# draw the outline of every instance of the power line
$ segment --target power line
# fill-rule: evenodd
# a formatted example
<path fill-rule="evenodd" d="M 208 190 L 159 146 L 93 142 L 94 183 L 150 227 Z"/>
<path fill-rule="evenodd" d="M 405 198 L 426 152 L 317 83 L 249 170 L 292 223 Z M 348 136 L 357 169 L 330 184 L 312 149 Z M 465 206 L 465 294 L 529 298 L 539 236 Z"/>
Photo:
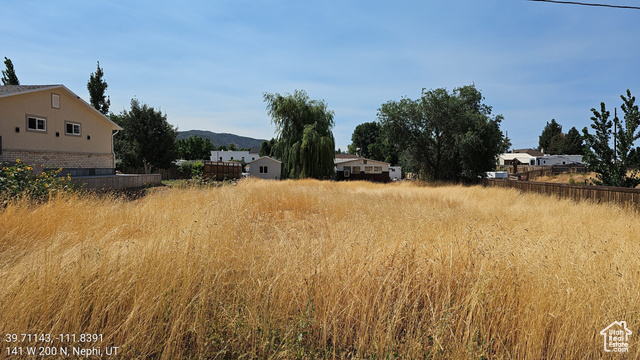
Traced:
<path fill-rule="evenodd" d="M 544 2 L 555 3 L 564 4 L 581 5 L 585 6 L 604 7 L 614 8 L 627 9 L 633 9 L 640 10 L 640 7 L 633 6 L 615 5 L 604 4 L 592 3 L 587 3 L 570 1 L 548 0 L 529 0 L 527 1 Z"/>

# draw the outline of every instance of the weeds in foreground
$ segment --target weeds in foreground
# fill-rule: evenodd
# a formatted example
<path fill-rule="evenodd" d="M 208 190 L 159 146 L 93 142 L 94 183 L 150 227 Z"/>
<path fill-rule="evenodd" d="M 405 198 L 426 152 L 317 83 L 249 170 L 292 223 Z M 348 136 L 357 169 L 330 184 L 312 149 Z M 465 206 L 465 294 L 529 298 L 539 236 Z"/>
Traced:
<path fill-rule="evenodd" d="M 32 166 L 26 164 L 18 158 L 14 164 L 9 164 L 3 165 L 0 171 L 0 207 L 7 206 L 8 203 L 19 199 L 26 199 L 36 202 L 41 202 L 47 200 L 60 193 L 71 191 L 75 188 L 71 182 L 71 176 L 58 176 L 62 169 L 46 171 L 36 175 Z"/>
<path fill-rule="evenodd" d="M 600 331 L 612 322 L 625 320 L 633 333 L 628 358 L 638 358 L 640 347 L 634 337 L 640 326 L 639 215 L 614 206 L 572 202 L 504 189 L 460 186 L 420 187 L 408 183 L 383 185 L 358 182 L 281 181 L 277 182 L 243 180 L 235 186 L 184 188 L 154 192 L 136 201 L 71 196 L 31 208 L 9 205 L 0 216 L 0 332 L 99 333 L 105 337 L 99 346 L 119 346 L 124 359 L 206 359 L 271 358 L 275 359 L 356 358 L 453 359 L 604 358 Z"/>

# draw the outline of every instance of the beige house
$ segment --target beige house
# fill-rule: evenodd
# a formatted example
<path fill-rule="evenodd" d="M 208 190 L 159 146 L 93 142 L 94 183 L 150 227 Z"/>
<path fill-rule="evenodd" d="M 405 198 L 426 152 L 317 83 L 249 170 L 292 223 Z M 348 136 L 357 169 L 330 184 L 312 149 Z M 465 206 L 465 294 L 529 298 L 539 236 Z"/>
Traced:
<path fill-rule="evenodd" d="M 113 135 L 123 129 L 63 85 L 9 85 L 0 87 L 0 162 L 13 162 L 20 158 L 24 163 L 47 169 L 63 168 L 65 173 L 70 173 L 74 176 L 99 175 L 110 175 L 115 173 L 115 156 L 113 150 Z"/>
<path fill-rule="evenodd" d="M 364 180 L 380 182 L 387 182 L 391 181 L 390 174 L 390 164 L 383 162 L 359 157 L 353 158 L 336 157 L 334 161 L 337 180 Z"/>
<path fill-rule="evenodd" d="M 276 180 L 281 179 L 282 166 L 282 162 L 267 156 L 264 156 L 252 161 L 248 164 L 249 168 L 250 176 L 265 179 L 274 179 Z"/>

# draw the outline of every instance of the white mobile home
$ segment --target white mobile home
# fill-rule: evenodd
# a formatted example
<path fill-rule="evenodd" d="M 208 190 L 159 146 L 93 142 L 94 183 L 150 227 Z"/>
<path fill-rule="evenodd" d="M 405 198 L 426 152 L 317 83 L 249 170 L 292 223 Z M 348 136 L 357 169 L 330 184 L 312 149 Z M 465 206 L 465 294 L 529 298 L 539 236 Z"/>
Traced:
<path fill-rule="evenodd" d="M 548 156 L 534 157 L 530 159 L 529 165 L 534 165 L 545 166 L 556 165 L 573 165 L 577 164 L 582 165 L 583 163 L 582 159 L 582 155 L 550 155 Z"/>

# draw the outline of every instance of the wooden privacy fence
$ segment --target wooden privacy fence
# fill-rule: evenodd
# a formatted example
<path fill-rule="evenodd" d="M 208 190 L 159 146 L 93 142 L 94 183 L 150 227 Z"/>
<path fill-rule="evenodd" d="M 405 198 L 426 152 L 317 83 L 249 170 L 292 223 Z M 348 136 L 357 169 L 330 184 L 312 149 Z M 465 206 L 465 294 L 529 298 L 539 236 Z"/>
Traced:
<path fill-rule="evenodd" d="M 515 170 L 519 173 L 528 172 L 530 171 L 542 169 L 549 166 L 531 165 L 517 165 L 516 169 Z M 510 174 L 514 174 L 514 166 L 512 165 L 498 165 L 497 168 L 498 171 L 506 171 Z"/>
<path fill-rule="evenodd" d="M 583 165 L 554 165 L 550 166 L 544 166 L 537 169 L 517 173 L 521 180 L 529 180 L 533 179 L 537 177 L 557 175 L 563 173 L 586 173 L 586 167 Z"/>
<path fill-rule="evenodd" d="M 176 165 L 172 165 L 167 169 L 153 169 L 153 172 L 161 175 L 161 179 L 163 180 L 180 179 L 187 178 L 186 176 L 180 173 L 178 168 Z M 126 167 L 122 166 L 117 169 L 118 170 L 125 174 L 144 174 L 144 168 Z"/>
<path fill-rule="evenodd" d="M 482 182 L 484 186 L 515 188 L 524 191 L 533 192 L 581 201 L 586 200 L 597 202 L 608 202 L 640 208 L 640 189 L 600 186 L 565 184 L 541 182 L 521 181 L 516 181 L 501 179 L 486 179 Z"/>
<path fill-rule="evenodd" d="M 215 180 L 231 180 L 240 179 L 242 176 L 242 163 L 238 162 L 232 162 L 210 161 L 203 161 L 204 164 L 203 177 L 208 178 Z"/>

